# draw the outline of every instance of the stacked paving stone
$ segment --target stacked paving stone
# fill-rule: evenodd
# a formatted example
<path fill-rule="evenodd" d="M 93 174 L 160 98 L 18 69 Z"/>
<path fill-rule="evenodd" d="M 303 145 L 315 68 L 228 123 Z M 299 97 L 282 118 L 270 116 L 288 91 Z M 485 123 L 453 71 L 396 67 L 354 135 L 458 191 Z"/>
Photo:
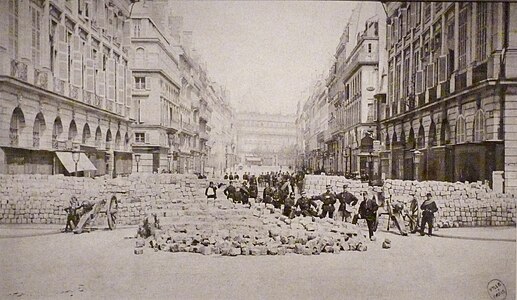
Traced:
<path fill-rule="evenodd" d="M 354 250 L 363 251 L 367 250 L 365 237 L 357 226 L 328 219 L 302 217 L 291 219 L 281 215 L 280 211 L 269 205 L 265 207 L 259 204 L 255 205 L 250 209 L 239 204 L 234 204 L 225 199 L 207 203 L 203 197 L 193 199 L 184 210 L 180 211 L 181 216 L 172 216 L 159 217 L 160 222 L 159 229 L 153 230 L 152 236 L 147 238 L 145 242 L 137 239 L 135 253 L 140 254 L 144 245 L 149 245 L 157 251 L 174 252 L 189 252 L 200 253 L 205 255 L 218 254 L 225 256 L 250 255 L 282 255 L 289 253 L 308 255 Z"/>
<path fill-rule="evenodd" d="M 515 225 L 517 221 L 516 214 L 516 196 L 511 194 L 502 194 L 493 192 L 489 187 L 479 182 L 472 183 L 423 181 L 386 180 L 382 188 L 387 198 L 404 203 L 407 208 L 414 194 L 421 205 L 427 193 L 431 193 L 439 208 L 435 224 L 439 227 L 495 226 L 508 225 Z M 361 191 L 372 191 L 368 184 L 338 176 L 307 175 L 305 179 L 305 186 L 309 195 L 315 195 L 323 192 L 327 184 L 333 185 L 333 191 L 340 192 L 343 184 L 347 183 L 350 188 L 350 192 L 359 197 Z"/>
<path fill-rule="evenodd" d="M 69 206 L 70 197 L 76 196 L 80 202 L 87 200 L 95 202 L 101 199 L 108 201 L 114 194 L 118 200 L 117 224 L 138 224 L 142 218 L 147 212 L 180 204 L 197 195 L 201 195 L 205 191 L 198 187 L 207 185 L 206 180 L 199 180 L 194 176 L 174 174 L 138 174 L 114 179 L 106 177 L 91 178 L 73 177 L 67 177 L 60 175 L 0 175 L 0 223 L 15 223 L 66 224 L 66 213 L 64 209 Z M 102 216 L 97 219 L 97 223 L 105 223 L 107 219 Z"/>

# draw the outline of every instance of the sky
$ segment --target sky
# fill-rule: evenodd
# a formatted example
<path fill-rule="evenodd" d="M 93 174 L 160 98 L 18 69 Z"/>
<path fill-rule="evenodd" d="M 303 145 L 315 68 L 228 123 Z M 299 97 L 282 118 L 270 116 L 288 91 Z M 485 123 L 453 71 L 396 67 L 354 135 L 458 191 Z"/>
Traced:
<path fill-rule="evenodd" d="M 181 1 L 172 3 L 173 14 L 183 16 L 184 20 L 183 30 L 193 31 L 193 46 L 207 64 L 207 72 L 212 81 L 225 87 L 229 91 L 231 104 L 239 111 L 251 111 L 288 114 L 296 112 L 297 101 L 308 97 L 316 80 L 327 75 L 339 40 L 356 2 L 326 1 Z"/>

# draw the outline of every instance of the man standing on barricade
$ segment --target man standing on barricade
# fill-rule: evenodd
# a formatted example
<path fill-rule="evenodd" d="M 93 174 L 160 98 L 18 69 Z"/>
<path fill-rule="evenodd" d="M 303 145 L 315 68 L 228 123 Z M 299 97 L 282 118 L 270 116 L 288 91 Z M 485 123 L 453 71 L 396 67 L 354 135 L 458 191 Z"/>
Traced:
<path fill-rule="evenodd" d="M 339 200 L 340 204 L 337 214 L 337 220 L 341 219 L 341 221 L 351 222 L 353 217 L 352 214 L 353 210 L 352 206 L 354 206 L 357 204 L 358 200 L 353 194 L 349 192 L 347 184 L 343 184 L 343 192 L 342 192 L 335 196 Z"/>

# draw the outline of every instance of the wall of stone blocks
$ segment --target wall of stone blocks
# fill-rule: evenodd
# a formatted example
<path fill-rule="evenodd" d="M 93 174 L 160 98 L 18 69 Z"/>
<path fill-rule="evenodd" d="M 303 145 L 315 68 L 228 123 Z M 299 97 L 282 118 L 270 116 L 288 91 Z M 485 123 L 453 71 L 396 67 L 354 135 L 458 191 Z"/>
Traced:
<path fill-rule="evenodd" d="M 117 219 L 117 224 L 138 224 L 146 214 L 161 210 L 182 208 L 182 203 L 187 203 L 196 197 L 204 197 L 204 188 L 207 184 L 207 180 L 200 180 L 193 176 L 174 174 L 134 174 L 130 176 L 112 179 L 107 177 L 90 178 L 76 177 L 67 177 L 60 175 L 0 175 L 0 223 L 36 224 L 65 224 L 67 215 L 65 208 L 69 206 L 69 202 L 72 196 L 76 196 L 80 202 L 87 200 L 96 201 L 103 199 L 109 200 L 114 194 L 119 201 Z M 106 223 L 105 215 L 100 215 L 96 222 L 100 224 Z"/>
<path fill-rule="evenodd" d="M 516 225 L 517 221 L 516 211 L 517 195 L 496 193 L 487 186 L 479 182 L 472 183 L 423 181 L 386 180 L 382 188 L 386 198 L 391 198 L 393 202 L 398 201 L 404 203 L 408 207 L 414 193 L 420 204 L 425 200 L 425 196 L 429 191 L 435 200 L 439 209 L 435 216 L 435 224 L 439 227 L 501 226 Z M 309 196 L 319 194 L 325 191 L 325 185 L 330 184 L 335 192 L 341 192 L 343 184 L 348 183 L 350 192 L 360 199 L 360 192 L 373 189 L 366 184 L 356 180 L 350 180 L 340 176 L 307 175 L 305 179 L 305 188 Z"/>

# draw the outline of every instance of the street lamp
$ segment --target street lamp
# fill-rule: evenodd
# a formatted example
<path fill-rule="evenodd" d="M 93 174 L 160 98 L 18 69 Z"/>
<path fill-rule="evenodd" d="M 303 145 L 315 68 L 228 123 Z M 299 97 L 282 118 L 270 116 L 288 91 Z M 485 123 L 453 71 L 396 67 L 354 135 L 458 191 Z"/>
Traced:
<path fill-rule="evenodd" d="M 172 155 L 171 153 L 167 153 L 167 158 L 168 166 L 167 170 L 168 168 L 169 174 L 171 171 L 171 161 Z"/>
<path fill-rule="evenodd" d="M 80 159 L 80 152 L 76 150 L 72 150 L 72 158 L 75 164 L 75 174 L 77 178 L 78 176 L 78 163 Z"/>
<path fill-rule="evenodd" d="M 420 158 L 421 152 L 419 150 L 415 150 L 413 154 L 414 155 L 413 159 L 414 159 L 415 170 L 414 179 L 418 181 L 418 167 L 420 162 Z"/>
<path fill-rule="evenodd" d="M 350 148 L 348 146 L 344 149 L 343 154 L 343 155 L 345 159 L 345 171 L 344 169 L 345 176 L 348 172 L 348 164 L 349 150 Z"/>
<path fill-rule="evenodd" d="M 367 155 L 368 163 L 368 182 L 370 186 L 372 185 L 373 167 L 373 157 L 372 150 L 370 150 L 368 156 Z"/>
<path fill-rule="evenodd" d="M 137 166 L 137 172 L 139 172 L 139 164 L 141 156 L 140 154 L 134 154 L 135 159 Z"/>

